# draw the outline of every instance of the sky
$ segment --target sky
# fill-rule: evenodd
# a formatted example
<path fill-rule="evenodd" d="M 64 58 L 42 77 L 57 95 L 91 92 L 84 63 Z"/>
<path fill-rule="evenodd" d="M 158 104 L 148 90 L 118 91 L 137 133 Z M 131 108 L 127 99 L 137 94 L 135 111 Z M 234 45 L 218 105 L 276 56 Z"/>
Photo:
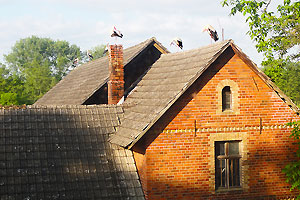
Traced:
<path fill-rule="evenodd" d="M 135 45 L 149 38 L 154 37 L 172 52 L 180 51 L 174 46 L 170 46 L 172 39 L 176 37 L 182 38 L 184 50 L 188 50 L 211 44 L 213 42 L 207 32 L 201 32 L 208 23 L 216 29 L 221 40 L 221 29 L 224 28 L 224 38 L 233 40 L 250 58 L 254 62 L 259 65 L 263 58 L 262 54 L 257 53 L 255 45 L 246 33 L 249 29 L 244 17 L 240 15 L 233 16 L 229 16 L 230 8 L 221 6 L 221 0 L 120 0 L 8 0 L 0 0 L 0 62 L 3 62 L 3 54 L 7 54 L 11 51 L 11 47 L 19 40 L 34 35 L 40 37 L 46 37 L 55 40 L 65 40 L 80 47 L 82 51 L 88 50 L 100 44 L 115 43 L 115 40 L 110 37 L 111 30 L 114 26 L 122 32 L 124 37 L 116 42 L 122 43 L 125 48 Z"/>

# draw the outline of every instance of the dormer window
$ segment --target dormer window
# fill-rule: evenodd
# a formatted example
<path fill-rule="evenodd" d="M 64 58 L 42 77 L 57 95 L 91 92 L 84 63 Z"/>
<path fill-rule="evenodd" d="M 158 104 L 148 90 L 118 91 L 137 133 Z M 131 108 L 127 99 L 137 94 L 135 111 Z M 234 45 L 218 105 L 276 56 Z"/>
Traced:
<path fill-rule="evenodd" d="M 225 86 L 222 90 L 222 111 L 231 110 L 232 108 L 232 98 L 230 86 Z"/>

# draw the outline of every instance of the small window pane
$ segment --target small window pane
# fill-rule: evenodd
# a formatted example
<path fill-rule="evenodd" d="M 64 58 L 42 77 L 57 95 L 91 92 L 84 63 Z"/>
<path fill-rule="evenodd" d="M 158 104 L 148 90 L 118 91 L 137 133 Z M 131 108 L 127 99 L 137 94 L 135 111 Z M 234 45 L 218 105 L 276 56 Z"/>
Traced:
<path fill-rule="evenodd" d="M 217 189 L 219 187 L 225 187 L 226 181 L 226 168 L 225 170 L 226 165 L 225 163 L 225 159 L 219 160 L 217 158 L 216 163 L 216 185 Z"/>
<path fill-rule="evenodd" d="M 230 142 L 229 145 L 229 155 L 239 155 L 239 142 Z"/>
<path fill-rule="evenodd" d="M 216 167 L 215 174 L 216 180 L 215 184 L 216 182 L 216 187 L 220 187 L 221 185 L 221 165 L 220 160 L 216 159 L 215 166 Z"/>
<path fill-rule="evenodd" d="M 222 169 L 221 173 L 222 177 L 222 182 L 221 186 L 224 187 L 225 187 L 226 183 L 226 169 L 225 168 L 226 164 L 225 166 L 226 160 L 221 160 L 222 166 L 221 170 Z"/>
<path fill-rule="evenodd" d="M 229 186 L 240 186 L 240 182 L 239 169 L 239 159 L 230 159 L 229 162 Z"/>
<path fill-rule="evenodd" d="M 217 142 L 215 143 L 216 151 L 216 156 L 221 155 L 225 155 L 225 142 Z"/>
<path fill-rule="evenodd" d="M 227 86 L 223 88 L 222 91 L 222 110 L 225 111 L 223 110 L 227 110 L 231 109 L 231 91 L 229 86 Z"/>

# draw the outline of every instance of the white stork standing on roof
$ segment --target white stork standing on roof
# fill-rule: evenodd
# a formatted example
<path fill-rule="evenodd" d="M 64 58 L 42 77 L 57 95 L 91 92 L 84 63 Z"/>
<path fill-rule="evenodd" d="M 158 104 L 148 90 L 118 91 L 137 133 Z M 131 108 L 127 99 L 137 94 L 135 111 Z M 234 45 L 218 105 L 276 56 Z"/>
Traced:
<path fill-rule="evenodd" d="M 93 58 L 92 54 L 88 51 L 87 50 L 87 55 L 90 60 L 94 59 Z"/>
<path fill-rule="evenodd" d="M 118 37 L 122 38 L 123 36 L 123 35 L 119 30 L 118 31 L 114 25 L 111 35 L 111 37 Z"/>
<path fill-rule="evenodd" d="M 172 44 L 180 48 L 181 49 L 183 49 L 183 43 L 181 39 L 177 37 L 173 39 L 170 45 L 172 45 Z"/>
<path fill-rule="evenodd" d="M 77 59 L 74 59 L 72 66 L 72 67 L 76 67 L 79 61 L 79 58 L 75 58 Z"/>
<path fill-rule="evenodd" d="M 203 32 L 207 31 L 212 39 L 215 41 L 217 41 L 219 38 L 216 30 L 210 25 L 206 25 L 204 29 L 203 28 Z"/>
<path fill-rule="evenodd" d="M 108 42 L 103 52 L 103 55 L 107 55 L 105 54 L 110 51 L 109 44 Z"/>

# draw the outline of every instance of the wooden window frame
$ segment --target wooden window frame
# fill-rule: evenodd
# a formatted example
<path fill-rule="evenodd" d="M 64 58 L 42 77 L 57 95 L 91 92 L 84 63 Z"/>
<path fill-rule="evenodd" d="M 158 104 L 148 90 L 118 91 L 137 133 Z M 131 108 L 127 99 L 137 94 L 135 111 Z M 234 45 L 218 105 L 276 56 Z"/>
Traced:
<path fill-rule="evenodd" d="M 224 143 L 224 155 L 215 155 L 215 182 L 215 186 L 216 190 L 228 190 L 232 189 L 241 188 L 242 187 L 241 182 L 241 158 L 242 158 L 240 150 L 241 141 L 219 141 L 214 143 L 216 148 L 217 144 L 218 143 Z M 229 154 L 229 144 L 234 142 L 238 143 L 239 150 L 238 154 L 232 155 Z M 223 184 L 223 177 L 222 172 L 224 170 L 221 170 L 219 175 L 217 175 L 218 171 L 217 163 L 218 159 L 220 164 L 220 168 L 223 169 L 222 162 L 221 160 L 225 160 L 225 168 L 224 166 L 225 172 L 225 182 L 224 180 L 225 185 L 221 185 Z M 238 162 L 237 167 L 238 165 L 238 169 L 236 169 L 233 173 L 233 166 L 232 162 L 236 162 L 237 161 Z M 233 180 L 235 179 L 236 184 L 238 181 L 238 185 L 233 185 Z M 231 179 L 232 184 L 230 187 L 230 180 Z M 217 153 L 216 149 L 215 147 L 215 153 Z M 218 186 L 217 183 L 221 183 Z M 230 160 L 231 162 L 232 160 L 231 165 L 230 164 Z"/>

